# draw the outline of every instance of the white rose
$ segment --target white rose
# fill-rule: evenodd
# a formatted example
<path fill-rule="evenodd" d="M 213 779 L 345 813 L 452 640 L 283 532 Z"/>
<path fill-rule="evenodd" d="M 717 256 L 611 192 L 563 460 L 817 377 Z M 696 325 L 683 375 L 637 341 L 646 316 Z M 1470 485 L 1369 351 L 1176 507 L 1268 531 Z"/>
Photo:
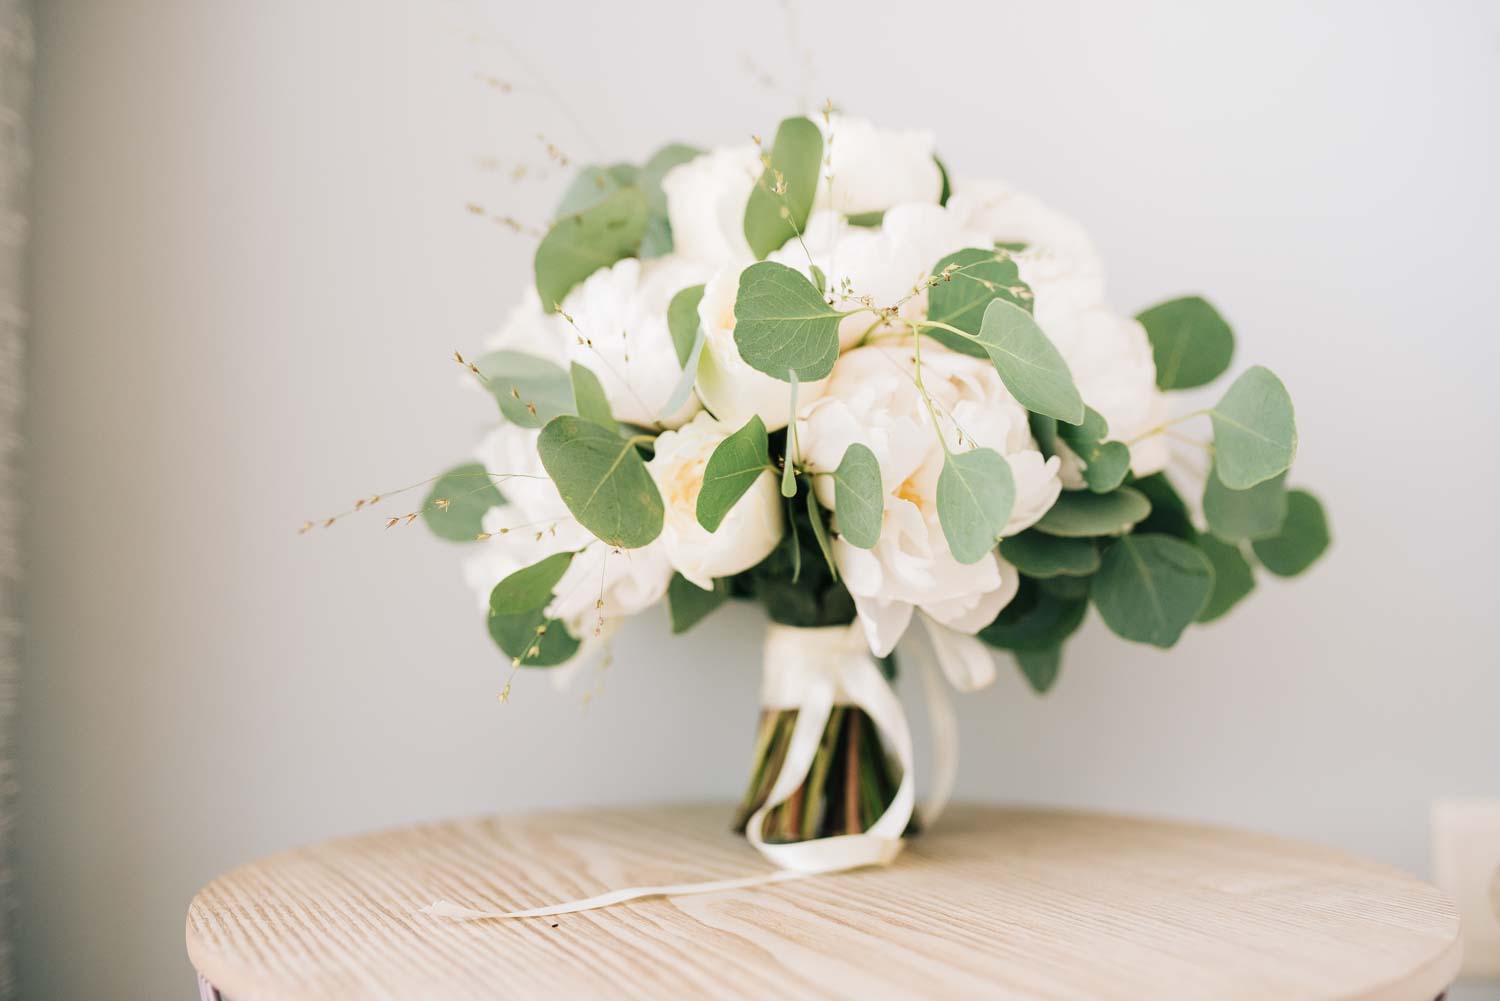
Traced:
<path fill-rule="evenodd" d="M 673 237 L 674 253 L 715 269 L 728 263 L 753 259 L 744 232 L 744 216 L 749 197 L 763 168 L 756 147 L 750 146 L 715 149 L 668 171 L 661 181 Z"/>
<path fill-rule="evenodd" d="M 719 272 L 708 282 L 698 311 L 705 337 L 697 374 L 696 390 L 703 405 L 727 427 L 735 431 L 753 416 L 759 415 L 770 432 L 786 427 L 791 419 L 791 388 L 789 383 L 764 374 L 750 366 L 740 355 L 734 336 L 735 319 L 734 310 L 741 268 L 731 267 Z M 798 406 L 822 396 L 826 380 L 798 384 Z"/>
<path fill-rule="evenodd" d="M 869 551 L 850 546 L 841 536 L 834 540 L 835 557 L 873 650 L 882 655 L 892 650 L 917 608 L 947 628 L 970 635 L 991 621 L 1015 594 L 1019 579 L 1015 569 L 993 553 L 974 564 L 960 564 L 949 551 L 936 511 L 936 485 L 945 457 L 929 412 L 913 382 L 913 356 L 909 342 L 893 340 L 849 351 L 838 360 L 823 397 L 803 410 L 799 433 L 805 459 L 814 471 L 837 469 L 849 444 L 858 441 L 871 448 L 879 464 L 886 495 L 883 527 L 877 545 Z M 940 415 L 941 431 L 951 450 L 976 446 L 992 448 L 1009 461 L 1016 486 L 1015 508 L 1002 534 L 1011 535 L 1031 525 L 1051 506 L 1060 492 L 1059 459 L 1043 459 L 1031 437 L 1026 411 L 1010 397 L 990 363 L 923 342 L 922 377 Z M 832 478 L 818 475 L 814 482 L 822 505 L 833 508 Z M 961 444 L 954 422 L 966 433 Z"/>
<path fill-rule="evenodd" d="M 781 497 L 776 477 L 768 468 L 730 510 L 715 532 L 710 533 L 698 522 L 696 511 L 705 468 L 713 451 L 734 429 L 703 412 L 681 428 L 661 434 L 655 442 L 655 455 L 647 465 L 661 493 L 666 511 L 660 542 L 672 566 L 687 579 L 705 590 L 713 588 L 713 578 L 728 576 L 749 569 L 764 560 L 777 545 L 785 531 Z"/>
<path fill-rule="evenodd" d="M 833 114 L 828 123 L 816 119 L 825 134 L 826 165 L 815 202 L 815 208 L 830 208 L 847 216 L 882 211 L 903 203 L 938 203 L 942 187 L 942 174 L 934 158 L 934 137 L 930 132 L 881 129 L 866 120 Z"/>
<path fill-rule="evenodd" d="M 675 293 L 702 282 L 705 275 L 701 266 L 675 254 L 649 261 L 628 258 L 596 272 L 567 296 L 562 307 L 578 327 L 569 342 L 568 357 L 590 369 L 599 378 L 616 419 L 644 426 L 676 426 L 691 417 L 699 403 L 691 397 L 673 414 L 662 414 L 682 374 L 667 322 L 667 308 Z"/>

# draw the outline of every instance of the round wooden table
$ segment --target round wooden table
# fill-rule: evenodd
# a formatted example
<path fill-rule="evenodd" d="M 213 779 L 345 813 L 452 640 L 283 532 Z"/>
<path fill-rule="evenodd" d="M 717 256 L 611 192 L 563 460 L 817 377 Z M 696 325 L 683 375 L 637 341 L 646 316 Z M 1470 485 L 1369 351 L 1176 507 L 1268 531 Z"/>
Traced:
<path fill-rule="evenodd" d="M 1053 1001 L 1237 1001 L 1431 1001 L 1451 984 L 1461 959 L 1456 908 L 1439 891 L 1399 871 L 1319 847 L 1213 827 L 1061 811 L 958 806 L 911 844 L 894 865 L 716 894 L 649 899 L 557 917 L 465 922 L 418 913 L 438 898 L 478 909 L 526 909 L 631 886 L 732 878 L 768 867 L 729 826 L 727 806 L 683 806 L 537 814 L 425 825 L 327 842 L 254 862 L 214 880 L 193 899 L 187 919 L 187 949 L 209 996 L 241 1001 L 310 999 L 627 998 L 1044 998 Z"/>

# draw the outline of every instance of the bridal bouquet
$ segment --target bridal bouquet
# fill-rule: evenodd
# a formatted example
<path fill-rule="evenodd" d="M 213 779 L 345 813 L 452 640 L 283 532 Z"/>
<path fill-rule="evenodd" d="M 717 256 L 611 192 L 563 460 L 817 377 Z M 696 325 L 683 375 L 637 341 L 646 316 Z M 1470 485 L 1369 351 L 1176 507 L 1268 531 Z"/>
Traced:
<path fill-rule="evenodd" d="M 1230 368 L 1231 328 L 1203 298 L 1179 298 L 1127 317 L 1108 305 L 1101 260 L 1073 221 L 1006 184 L 949 177 L 926 132 L 887 131 L 831 112 L 783 121 L 771 140 L 707 151 L 668 145 L 642 165 L 591 166 L 578 173 L 535 252 L 533 284 L 483 354 L 457 359 L 497 404 L 498 420 L 471 461 L 442 476 L 418 513 L 439 537 L 470 544 L 466 575 L 480 597 L 491 638 L 513 667 L 569 671 L 601 651 L 618 621 L 665 599 L 674 633 L 690 629 L 728 600 L 758 601 L 770 619 L 763 712 L 741 822 L 764 851 L 868 831 L 877 856 L 913 822 L 910 739 L 890 687 L 896 646 L 920 622 L 940 674 L 962 691 L 994 678 L 994 650 L 1008 651 L 1038 692 L 1055 682 L 1063 646 L 1092 608 L 1123 639 L 1170 648 L 1190 625 L 1221 617 L 1253 589 L 1256 565 L 1277 576 L 1301 573 L 1329 543 L 1320 503 L 1286 483 L 1297 445 L 1292 402 L 1280 379 L 1263 367 L 1246 368 L 1211 404 L 1173 411 L 1170 393 L 1205 386 Z M 802 868 L 830 864 L 805 855 L 778 859 Z"/>

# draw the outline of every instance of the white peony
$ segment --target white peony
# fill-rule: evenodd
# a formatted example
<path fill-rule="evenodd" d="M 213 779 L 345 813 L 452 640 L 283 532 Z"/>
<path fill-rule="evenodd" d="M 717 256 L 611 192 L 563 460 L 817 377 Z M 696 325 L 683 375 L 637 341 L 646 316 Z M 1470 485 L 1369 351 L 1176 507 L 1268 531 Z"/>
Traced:
<path fill-rule="evenodd" d="M 937 203 L 941 195 L 942 175 L 934 156 L 934 137 L 930 132 L 882 129 L 863 119 L 832 114 L 828 123 L 816 119 L 825 136 L 826 163 L 814 208 L 828 208 L 848 216 L 883 211 L 904 203 Z"/>
<path fill-rule="evenodd" d="M 705 338 L 696 378 L 696 391 L 704 406 L 732 431 L 741 427 L 753 416 L 759 415 L 769 432 L 789 425 L 791 415 L 791 387 L 789 383 L 764 374 L 743 361 L 734 338 L 735 319 L 734 310 L 741 268 L 733 267 L 722 270 L 707 283 L 699 311 Z M 799 407 L 822 395 L 827 380 L 799 383 L 797 393 Z"/>
<path fill-rule="evenodd" d="M 744 216 L 750 195 L 763 169 L 758 150 L 750 146 L 716 149 L 669 170 L 660 183 L 666 196 L 675 254 L 700 263 L 712 270 L 731 262 L 748 262 L 754 259 L 744 233 Z"/>
<path fill-rule="evenodd" d="M 673 296 L 683 289 L 701 283 L 705 275 L 702 266 L 675 254 L 649 261 L 629 258 L 596 272 L 567 296 L 562 307 L 576 325 L 567 347 L 569 358 L 590 369 L 599 379 L 617 420 L 644 426 L 675 426 L 690 418 L 699 405 L 691 396 L 674 414 L 662 414 L 682 374 L 667 322 L 667 308 Z"/>
<path fill-rule="evenodd" d="M 697 520 L 696 509 L 706 466 L 715 448 L 735 429 L 702 412 L 679 429 L 661 434 L 656 441 L 654 458 L 647 464 L 662 496 L 666 512 L 660 543 L 673 567 L 687 579 L 705 590 L 713 588 L 713 578 L 728 576 L 751 568 L 766 558 L 782 538 L 785 527 L 778 481 L 768 468 L 730 510 L 715 532 L 710 533 Z"/>
<path fill-rule="evenodd" d="M 835 470 L 851 442 L 865 443 L 877 457 L 886 494 L 884 521 L 879 541 L 871 551 L 849 545 L 841 536 L 834 540 L 835 557 L 872 649 L 881 656 L 890 651 L 906 629 L 916 608 L 950 630 L 971 634 L 991 621 L 1017 591 L 1018 573 L 995 553 L 971 565 L 960 564 L 951 556 L 936 511 L 936 485 L 945 457 L 928 410 L 913 382 L 914 358 L 909 340 L 893 340 L 849 351 L 838 360 L 822 398 L 803 409 L 797 428 L 806 463 L 817 472 Z M 1004 535 L 1018 533 L 1041 517 L 1060 494 L 1059 459 L 1044 459 L 1031 437 L 1026 411 L 1010 397 L 990 363 L 925 342 L 922 348 L 922 378 L 940 414 L 941 431 L 950 449 L 989 447 L 1007 458 L 1016 483 L 1016 502 Z M 832 478 L 817 475 L 815 484 L 821 504 L 833 508 Z"/>
<path fill-rule="evenodd" d="M 905 332 L 910 329 L 898 322 L 880 321 L 873 309 L 859 309 L 864 304 L 878 309 L 901 304 L 896 315 L 903 320 L 920 320 L 927 316 L 928 290 L 921 285 L 941 259 L 960 249 L 989 246 L 990 240 L 961 217 L 935 204 L 900 205 L 887 212 L 881 227 L 871 228 L 851 226 L 835 213 L 820 213 L 811 218 L 804 242 L 793 240 L 767 258 L 810 275 L 810 263 L 823 271 L 834 306 L 841 310 L 858 310 L 840 321 L 840 346 L 845 349 L 882 332 Z"/>
<path fill-rule="evenodd" d="M 544 359 L 562 367 L 567 367 L 569 354 L 568 345 L 576 340 L 565 320 L 556 314 L 544 311 L 535 287 L 528 285 L 520 301 L 511 309 L 499 330 L 484 340 L 486 350 L 506 350 L 524 352 Z"/>
<path fill-rule="evenodd" d="M 1015 255 L 1020 278 L 1032 289 L 1034 317 L 1067 362 L 1083 400 L 1107 420 L 1111 439 L 1128 442 L 1162 423 L 1167 413 L 1166 397 L 1156 388 L 1154 362 L 1148 338 L 1140 324 L 1112 312 L 1105 302 L 1104 271 L 1098 253 L 1082 228 L 1070 218 L 1049 208 L 1036 198 L 995 181 L 958 186 L 947 208 L 992 241 L 1025 243 L 1027 248 Z M 1159 435 L 1132 445 L 1132 472 L 1146 476 L 1163 468 L 1168 458 L 1168 446 Z M 1077 458 L 1062 445 L 1064 485 L 1074 489 L 1084 486 Z"/>

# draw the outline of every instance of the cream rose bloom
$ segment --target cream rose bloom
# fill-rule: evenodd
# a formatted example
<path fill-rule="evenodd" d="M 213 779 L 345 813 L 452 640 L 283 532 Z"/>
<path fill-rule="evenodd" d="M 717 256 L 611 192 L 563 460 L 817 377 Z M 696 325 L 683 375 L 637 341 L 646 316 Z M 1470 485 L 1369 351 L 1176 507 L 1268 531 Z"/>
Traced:
<path fill-rule="evenodd" d="M 936 487 L 945 457 L 927 408 L 913 382 L 914 362 L 909 340 L 890 340 L 841 355 L 829 380 L 826 394 L 803 410 L 797 427 L 805 461 L 816 472 L 836 470 L 849 444 L 859 441 L 871 449 L 878 461 L 886 494 L 884 520 L 879 541 L 871 551 L 854 547 L 838 536 L 833 542 L 835 558 L 871 647 L 879 656 L 890 652 L 906 629 L 916 608 L 947 629 L 970 635 L 990 622 L 1014 595 L 1019 581 L 1017 571 L 993 552 L 974 564 L 961 564 L 950 554 L 936 510 Z M 1016 483 L 1016 502 L 1004 535 L 1020 532 L 1041 517 L 1060 494 L 1059 459 L 1044 459 L 1031 438 L 1026 411 L 1010 397 L 990 363 L 923 342 L 922 377 L 940 415 L 940 429 L 950 449 L 987 446 L 1008 459 Z M 834 498 L 831 477 L 816 476 L 818 501 L 832 510 Z M 962 444 L 954 422 L 966 432 Z"/>
<path fill-rule="evenodd" d="M 715 532 L 710 533 L 698 522 L 696 511 L 706 465 L 715 448 L 735 429 L 702 412 L 680 429 L 663 433 L 657 438 L 654 457 L 647 465 L 662 496 L 666 512 L 660 542 L 672 566 L 687 579 L 705 590 L 713 588 L 713 578 L 728 576 L 749 569 L 764 560 L 781 540 L 785 530 L 782 502 L 776 477 L 768 468 L 730 510 Z"/>
<path fill-rule="evenodd" d="M 675 254 L 648 261 L 628 258 L 595 273 L 566 296 L 562 309 L 572 317 L 577 329 L 568 328 L 567 357 L 588 368 L 599 378 L 616 419 L 643 426 L 678 426 L 698 410 L 698 401 L 690 396 L 673 414 L 662 414 L 682 374 L 667 322 L 667 308 L 675 293 L 702 282 L 705 276 L 702 266 Z"/>

